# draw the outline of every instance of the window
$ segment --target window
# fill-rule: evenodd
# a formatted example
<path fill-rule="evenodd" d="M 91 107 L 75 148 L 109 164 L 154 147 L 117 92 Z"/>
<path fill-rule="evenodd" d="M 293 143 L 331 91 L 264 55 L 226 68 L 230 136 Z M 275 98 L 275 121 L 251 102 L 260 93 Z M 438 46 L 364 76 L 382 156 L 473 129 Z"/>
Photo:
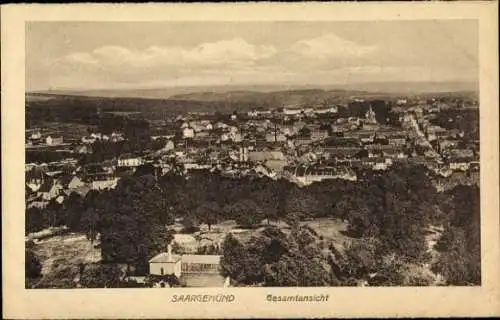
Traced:
<path fill-rule="evenodd" d="M 161 275 L 164 275 L 164 269 L 162 266 L 160 271 L 161 273 Z"/>

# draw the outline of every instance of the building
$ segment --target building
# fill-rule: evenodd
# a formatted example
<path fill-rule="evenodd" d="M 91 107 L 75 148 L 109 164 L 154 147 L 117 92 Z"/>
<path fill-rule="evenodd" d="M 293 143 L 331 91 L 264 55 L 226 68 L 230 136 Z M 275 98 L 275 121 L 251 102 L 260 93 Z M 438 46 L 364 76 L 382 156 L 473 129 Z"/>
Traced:
<path fill-rule="evenodd" d="M 66 181 L 68 182 L 63 184 L 66 189 L 70 189 L 70 190 L 79 188 L 85 184 L 78 176 L 72 176 Z"/>
<path fill-rule="evenodd" d="M 428 140 L 430 141 L 437 140 L 435 139 L 446 137 L 448 134 L 447 130 L 441 127 L 437 126 L 428 126 L 425 130 L 426 135 Z"/>
<path fill-rule="evenodd" d="M 230 132 L 229 135 L 229 140 L 233 141 L 234 142 L 240 142 L 242 141 L 242 137 L 241 133 L 237 132 Z"/>
<path fill-rule="evenodd" d="M 388 158 L 377 158 L 373 163 L 373 170 L 378 170 L 376 171 L 383 170 L 387 170 L 392 164 L 392 160 Z"/>
<path fill-rule="evenodd" d="M 249 117 L 253 117 L 266 116 L 271 115 L 272 112 L 269 110 L 253 110 L 246 113 Z"/>
<path fill-rule="evenodd" d="M 333 166 L 315 165 L 311 166 L 303 165 L 292 167 L 287 167 L 284 169 L 286 174 L 290 177 L 290 180 L 297 183 L 301 185 L 308 185 L 314 182 L 318 182 L 323 180 L 332 179 L 341 179 L 345 180 L 356 181 L 357 177 L 354 171 L 344 166 Z"/>
<path fill-rule="evenodd" d="M 57 198 L 61 193 L 63 189 L 63 188 L 57 180 L 52 180 L 46 179 L 44 182 L 37 191 L 38 196 L 42 196 L 41 197 L 44 201 L 48 201 L 52 199 Z"/>
<path fill-rule="evenodd" d="M 248 155 L 249 151 L 248 147 L 240 147 L 239 150 L 239 161 L 242 162 L 247 162 L 249 160 Z"/>
<path fill-rule="evenodd" d="M 46 144 L 50 146 L 52 146 L 59 145 L 63 143 L 63 137 L 56 137 L 48 136 L 46 139 Z"/>
<path fill-rule="evenodd" d="M 330 158 L 346 158 L 353 157 L 361 151 L 363 149 L 360 147 L 354 147 L 346 146 L 348 147 L 338 146 L 327 146 L 324 148 L 324 152 L 328 154 Z"/>
<path fill-rule="evenodd" d="M 142 158 L 128 154 L 122 154 L 118 159 L 118 167 L 136 167 L 142 165 L 144 162 Z"/>
<path fill-rule="evenodd" d="M 36 131 L 32 133 L 30 139 L 33 140 L 37 140 L 41 139 L 41 135 L 40 131 Z"/>
<path fill-rule="evenodd" d="M 189 127 L 184 127 L 182 133 L 183 131 L 183 138 L 187 139 L 194 138 L 195 134 L 195 132 L 193 128 Z"/>
<path fill-rule="evenodd" d="M 167 254 L 164 252 L 157 255 L 149 260 L 149 274 L 162 276 L 165 275 L 174 275 L 179 278 L 182 274 L 181 265 L 181 255 L 173 255 L 171 251 L 171 245 L 169 245 Z"/>
<path fill-rule="evenodd" d="M 312 143 L 314 141 L 309 137 L 304 137 L 299 136 L 290 141 L 293 141 L 293 145 L 296 147 L 298 147 L 302 145 L 307 145 Z"/>
<path fill-rule="evenodd" d="M 117 185 L 119 179 L 110 177 L 102 180 L 95 180 L 91 182 L 91 189 L 93 190 L 97 190 L 114 189 Z"/>
<path fill-rule="evenodd" d="M 284 156 L 283 152 L 279 151 L 250 151 L 248 154 L 248 161 L 255 162 L 264 162 L 270 160 L 286 160 L 285 156 Z"/>
<path fill-rule="evenodd" d="M 124 138 L 122 133 L 117 133 L 113 132 L 110 137 L 110 140 L 113 142 L 117 142 L 125 140 L 125 138 Z"/>
<path fill-rule="evenodd" d="M 338 107 L 336 106 L 330 106 L 332 107 L 327 107 L 319 108 L 314 111 L 316 114 L 320 114 L 337 113 L 338 111 Z"/>
<path fill-rule="evenodd" d="M 90 137 L 85 136 L 81 138 L 82 143 L 87 144 L 93 144 L 96 140 L 96 138 L 94 137 L 88 136 Z"/>
<path fill-rule="evenodd" d="M 175 146 L 172 140 L 168 140 L 165 144 L 165 146 L 160 150 L 165 151 L 169 151 L 175 149 Z"/>
<path fill-rule="evenodd" d="M 311 140 L 315 141 L 322 140 L 328 138 L 329 134 L 327 130 L 316 129 L 312 129 L 314 130 L 311 130 Z"/>
<path fill-rule="evenodd" d="M 375 124 L 377 123 L 376 118 L 375 112 L 373 110 L 371 104 L 370 107 L 368 111 L 366 112 L 365 117 L 365 123 Z"/>
<path fill-rule="evenodd" d="M 205 255 L 189 254 L 185 254 L 181 256 L 181 268 L 182 274 L 192 273 L 215 274 L 219 274 L 220 270 L 220 255 Z"/>
<path fill-rule="evenodd" d="M 407 137 L 405 136 L 394 136 L 392 137 L 387 137 L 388 143 L 391 145 L 395 145 L 399 146 L 401 145 L 405 145 L 407 141 Z"/>
<path fill-rule="evenodd" d="M 169 244 L 167 253 L 164 252 L 157 255 L 149 260 L 149 274 L 155 276 L 166 276 L 175 275 L 178 279 L 183 278 L 188 286 L 207 286 L 202 284 L 205 282 L 217 283 L 211 286 L 222 286 L 224 282 L 224 278 L 220 274 L 220 255 L 206 255 L 188 254 L 178 255 L 172 254 L 171 244 L 170 246 Z"/>
<path fill-rule="evenodd" d="M 87 144 L 84 144 L 75 148 L 75 152 L 79 154 L 91 154 L 93 153 L 93 149 L 91 145 Z"/>
<path fill-rule="evenodd" d="M 300 108 L 285 108 L 287 107 L 283 108 L 283 114 L 286 115 L 298 115 L 302 114 L 303 110 Z"/>
<path fill-rule="evenodd" d="M 277 132 L 271 132 L 266 134 L 266 142 L 285 142 L 287 139 L 285 135 L 281 133 Z"/>

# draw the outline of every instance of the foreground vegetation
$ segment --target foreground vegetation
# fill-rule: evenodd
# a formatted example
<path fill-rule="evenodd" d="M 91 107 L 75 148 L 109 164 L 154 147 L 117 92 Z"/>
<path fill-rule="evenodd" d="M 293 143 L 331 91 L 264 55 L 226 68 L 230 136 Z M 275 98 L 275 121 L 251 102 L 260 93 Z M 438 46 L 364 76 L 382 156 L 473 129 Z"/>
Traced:
<path fill-rule="evenodd" d="M 186 177 L 175 174 L 168 174 L 156 180 L 147 170 L 138 170 L 136 176 L 121 179 L 116 189 L 107 191 L 90 191 L 84 199 L 75 193 L 70 195 L 62 205 L 53 202 L 43 211 L 33 208 L 26 211 L 26 232 L 35 232 L 47 227 L 66 225 L 70 231 L 84 233 L 90 242 L 98 241 L 101 251 L 103 265 L 122 264 L 139 274 L 147 273 L 147 260 L 164 249 L 174 236 L 166 226 L 174 224 L 176 218 L 182 218 L 184 232 L 194 232 L 204 223 L 209 229 L 220 221 L 235 220 L 243 228 L 257 228 L 263 220 L 269 223 L 279 221 L 286 223 L 286 228 L 269 225 L 243 243 L 229 234 L 223 244 L 223 275 L 230 276 L 237 285 L 293 286 L 342 285 L 355 285 L 361 283 L 372 285 L 429 285 L 433 281 L 428 275 L 414 271 L 430 264 L 434 272 L 442 275 L 450 285 L 480 285 L 480 270 L 479 187 L 459 186 L 445 193 L 437 193 L 423 167 L 401 166 L 387 173 L 371 173 L 361 182 L 334 180 L 325 181 L 301 188 L 285 180 L 274 181 L 266 178 L 231 179 L 207 172 L 202 172 Z M 318 231 L 300 222 L 311 219 L 332 218 L 346 221 L 347 227 L 343 234 L 354 240 L 344 247 L 339 247 Z M 437 259 L 431 260 L 426 237 L 430 226 L 444 226 L 443 235 L 435 248 L 439 253 Z M 26 278 L 37 278 L 37 259 L 32 250 L 27 247 Z M 106 276 L 117 272 L 92 271 L 103 279 L 97 286 L 112 283 Z"/>

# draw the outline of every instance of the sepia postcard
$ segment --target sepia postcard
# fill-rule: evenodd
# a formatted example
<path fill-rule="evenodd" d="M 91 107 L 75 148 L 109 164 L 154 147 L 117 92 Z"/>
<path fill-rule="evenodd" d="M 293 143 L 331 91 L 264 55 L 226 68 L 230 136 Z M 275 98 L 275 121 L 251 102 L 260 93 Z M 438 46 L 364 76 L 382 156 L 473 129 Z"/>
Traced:
<path fill-rule="evenodd" d="M 5 5 L 1 7 L 2 93 L 2 180 L 3 316 L 10 319 L 127 318 L 235 318 L 500 316 L 498 33 L 497 2 L 326 3 Z"/>

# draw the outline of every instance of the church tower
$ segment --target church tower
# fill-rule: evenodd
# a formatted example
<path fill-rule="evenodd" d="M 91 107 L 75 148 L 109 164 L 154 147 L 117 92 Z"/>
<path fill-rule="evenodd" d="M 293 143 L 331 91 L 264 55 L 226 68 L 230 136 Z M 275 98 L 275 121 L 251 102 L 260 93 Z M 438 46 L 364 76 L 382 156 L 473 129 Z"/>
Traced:
<path fill-rule="evenodd" d="M 377 122 L 375 117 L 375 113 L 372 108 L 372 107 L 371 103 L 369 109 L 365 114 L 366 122 L 369 123 L 375 124 Z"/>

